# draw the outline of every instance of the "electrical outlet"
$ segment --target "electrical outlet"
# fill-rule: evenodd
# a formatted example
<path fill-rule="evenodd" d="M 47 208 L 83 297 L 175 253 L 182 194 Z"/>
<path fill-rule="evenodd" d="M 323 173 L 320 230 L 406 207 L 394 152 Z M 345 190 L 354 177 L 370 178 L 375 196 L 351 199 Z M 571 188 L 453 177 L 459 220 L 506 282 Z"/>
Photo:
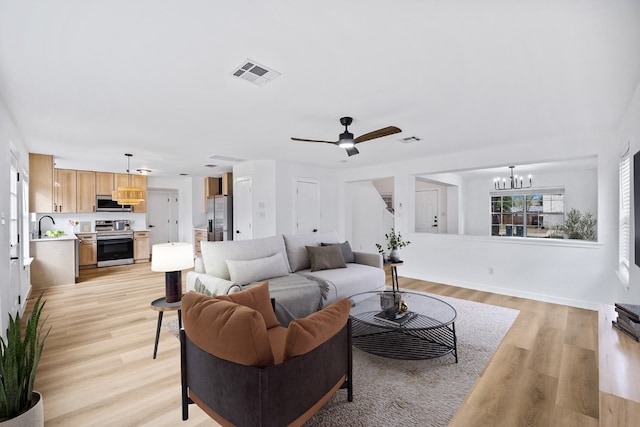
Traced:
<path fill-rule="evenodd" d="M 494 269 L 493 267 L 489 267 L 488 269 L 488 273 L 489 275 L 493 275 L 494 273 Z"/>

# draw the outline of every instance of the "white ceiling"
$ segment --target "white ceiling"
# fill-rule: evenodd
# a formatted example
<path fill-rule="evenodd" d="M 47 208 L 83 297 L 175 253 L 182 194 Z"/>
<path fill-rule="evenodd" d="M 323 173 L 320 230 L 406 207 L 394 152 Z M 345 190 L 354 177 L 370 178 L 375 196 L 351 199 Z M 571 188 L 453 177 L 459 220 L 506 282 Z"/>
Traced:
<path fill-rule="evenodd" d="M 0 0 L 0 96 L 31 152 L 55 154 L 59 167 L 125 171 L 125 152 L 133 153 L 132 169 L 147 167 L 159 176 L 175 176 L 181 172 L 202 176 L 216 173 L 205 166 L 214 154 L 246 159 L 279 159 L 332 168 L 354 167 L 489 146 L 551 138 L 572 138 L 614 131 L 640 79 L 640 0 L 334 0 L 316 1 L 290 0 L 181 1 L 171 0 Z M 357 135 L 394 124 L 404 132 L 358 145 L 361 153 L 348 159 L 344 150 L 331 145 L 291 142 L 290 137 L 336 140 L 342 129 L 338 119 L 346 114 L 355 118 L 350 130 Z M 231 76 L 233 70 L 248 58 L 283 73 L 262 88 Z M 416 135 L 423 141 L 403 145 L 398 139 Z"/>

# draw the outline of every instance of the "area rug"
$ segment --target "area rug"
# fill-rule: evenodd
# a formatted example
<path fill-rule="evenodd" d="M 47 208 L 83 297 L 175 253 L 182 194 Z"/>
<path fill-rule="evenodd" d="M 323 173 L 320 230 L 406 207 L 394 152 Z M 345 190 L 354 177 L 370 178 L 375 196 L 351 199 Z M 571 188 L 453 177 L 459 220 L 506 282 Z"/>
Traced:
<path fill-rule="evenodd" d="M 446 426 L 454 415 L 514 321 L 519 312 L 515 310 L 446 297 L 436 296 L 452 305 L 457 311 L 456 327 L 459 361 L 457 365 L 452 355 L 430 360 L 397 360 L 376 356 L 353 348 L 354 391 L 353 402 L 347 402 L 346 390 L 341 390 L 304 426 L 379 426 L 418 425 L 427 427 Z M 177 335 L 177 321 L 169 321 L 164 326 Z"/>

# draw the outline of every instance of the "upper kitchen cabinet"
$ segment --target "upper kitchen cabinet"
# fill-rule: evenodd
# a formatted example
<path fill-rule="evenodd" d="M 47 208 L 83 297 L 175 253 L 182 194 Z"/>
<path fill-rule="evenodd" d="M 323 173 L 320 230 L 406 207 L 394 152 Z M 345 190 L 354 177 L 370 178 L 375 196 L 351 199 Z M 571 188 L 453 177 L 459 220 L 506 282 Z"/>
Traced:
<path fill-rule="evenodd" d="M 86 213 L 95 212 L 96 196 L 96 172 L 92 171 L 86 171 L 78 170 L 77 173 L 76 198 L 76 206 L 77 212 Z"/>
<path fill-rule="evenodd" d="M 35 154 L 29 153 L 29 194 L 29 208 L 30 212 L 34 212 L 49 213 L 54 212 L 54 160 L 52 155 Z"/>
<path fill-rule="evenodd" d="M 62 169 L 54 169 L 55 173 L 54 192 L 54 212 L 61 213 L 76 213 L 76 193 L 77 175 L 76 170 Z"/>
<path fill-rule="evenodd" d="M 114 174 L 106 172 L 96 172 L 96 184 L 95 189 L 96 195 L 111 195 L 114 188 Z"/>
<path fill-rule="evenodd" d="M 131 175 L 131 182 L 132 186 L 140 188 L 146 195 L 147 191 L 147 177 L 143 175 Z M 137 205 L 133 205 L 133 212 L 138 213 L 147 213 L 147 200 L 141 202 Z M 147 196 L 148 199 L 148 193 Z"/>
<path fill-rule="evenodd" d="M 221 194 L 224 195 L 232 195 L 233 193 L 233 174 L 231 173 L 224 173 L 223 175 L 222 173 L 221 184 Z"/>

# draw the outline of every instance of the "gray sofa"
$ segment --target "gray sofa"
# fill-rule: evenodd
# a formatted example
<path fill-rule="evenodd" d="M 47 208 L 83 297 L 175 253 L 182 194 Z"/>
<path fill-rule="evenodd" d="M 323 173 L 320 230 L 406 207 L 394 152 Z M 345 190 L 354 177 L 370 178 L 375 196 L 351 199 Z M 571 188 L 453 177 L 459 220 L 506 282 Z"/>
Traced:
<path fill-rule="evenodd" d="M 385 276 L 381 254 L 374 253 L 352 252 L 347 242 L 339 243 L 336 232 L 325 232 L 300 235 L 280 235 L 258 239 L 235 241 L 201 242 L 202 257 L 196 258 L 195 271 L 187 272 L 187 291 L 193 290 L 210 295 L 229 294 L 268 280 L 271 296 L 276 300 L 276 314 L 280 322 L 285 326 L 294 318 L 304 317 L 338 299 L 362 292 L 381 290 L 385 289 Z M 307 248 L 322 246 L 335 245 L 340 248 L 344 267 L 312 270 L 320 264 L 313 248 L 311 260 Z M 329 249 L 334 256 L 338 249 Z"/>

